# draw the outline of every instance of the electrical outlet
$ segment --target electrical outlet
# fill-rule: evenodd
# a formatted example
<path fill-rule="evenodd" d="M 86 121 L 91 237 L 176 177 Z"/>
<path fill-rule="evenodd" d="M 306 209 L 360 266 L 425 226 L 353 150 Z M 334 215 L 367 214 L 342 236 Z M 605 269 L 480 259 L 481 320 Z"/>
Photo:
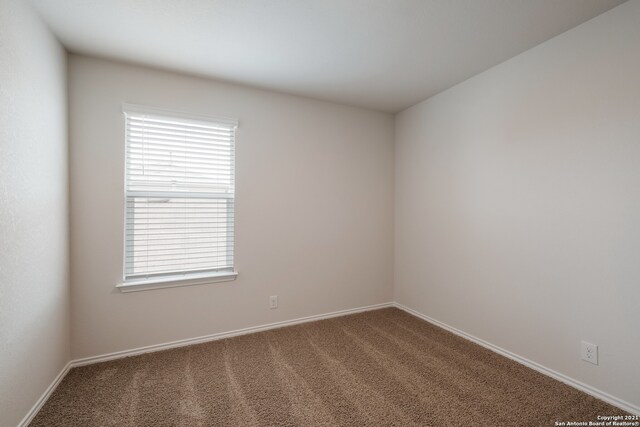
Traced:
<path fill-rule="evenodd" d="M 598 365 L 598 346 L 584 341 L 581 341 L 581 356 L 582 360 Z"/>
<path fill-rule="evenodd" d="M 276 295 L 272 296 L 271 296 L 269 301 L 270 309 L 276 309 L 278 306 L 278 296 Z"/>

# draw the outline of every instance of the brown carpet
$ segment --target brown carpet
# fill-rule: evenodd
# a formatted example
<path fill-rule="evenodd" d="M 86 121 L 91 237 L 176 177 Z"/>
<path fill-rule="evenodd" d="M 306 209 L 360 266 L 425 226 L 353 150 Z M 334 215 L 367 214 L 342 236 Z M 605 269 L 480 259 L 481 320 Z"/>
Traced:
<path fill-rule="evenodd" d="M 623 415 L 622 411 L 397 309 L 389 308 L 113 361 L 72 369 L 31 424 L 35 426 L 553 426 L 555 421 L 595 421 L 598 415 Z"/>

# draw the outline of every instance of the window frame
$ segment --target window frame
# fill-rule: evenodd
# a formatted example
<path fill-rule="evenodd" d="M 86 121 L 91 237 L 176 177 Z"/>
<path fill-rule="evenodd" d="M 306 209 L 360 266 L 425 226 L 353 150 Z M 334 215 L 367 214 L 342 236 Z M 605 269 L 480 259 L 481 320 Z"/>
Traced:
<path fill-rule="evenodd" d="M 196 121 L 228 125 L 233 131 L 233 141 L 231 161 L 232 192 L 231 196 L 222 197 L 213 193 L 205 197 L 212 200 L 228 198 L 235 207 L 235 147 L 238 123 L 236 119 L 203 115 L 174 110 L 123 103 L 122 105 L 124 145 L 123 163 L 124 167 L 123 192 L 122 196 L 123 204 L 123 248 L 121 281 L 115 285 L 122 292 L 130 292 L 165 288 L 187 286 L 230 281 L 235 280 L 238 274 L 235 267 L 235 251 L 231 267 L 202 272 L 196 272 L 148 274 L 143 277 L 127 277 L 127 267 L 126 263 L 127 253 L 127 201 L 130 195 L 127 189 L 127 177 L 128 167 L 126 154 L 128 145 L 127 134 L 127 114 L 146 114 L 179 120 Z M 235 208 L 231 214 L 231 224 L 235 230 Z M 235 233 L 232 233 L 230 245 L 235 249 Z M 197 192 L 182 192 L 182 198 L 187 194 L 197 194 Z M 169 197 L 171 192 L 165 192 Z"/>

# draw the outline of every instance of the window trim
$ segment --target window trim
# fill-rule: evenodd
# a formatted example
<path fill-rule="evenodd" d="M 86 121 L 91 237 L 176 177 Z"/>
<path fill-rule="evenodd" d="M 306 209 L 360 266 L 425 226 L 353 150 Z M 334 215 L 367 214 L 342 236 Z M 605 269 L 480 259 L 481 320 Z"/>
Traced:
<path fill-rule="evenodd" d="M 234 264 L 230 267 L 214 271 L 197 272 L 141 278 L 132 278 L 126 279 L 126 212 L 127 206 L 126 202 L 127 194 L 126 184 L 127 166 L 125 161 L 123 170 L 124 174 L 123 179 L 123 217 L 123 244 L 121 281 L 114 286 L 121 292 L 125 293 L 149 290 L 198 285 L 230 281 L 234 281 L 238 275 Z M 227 117 L 217 116 L 211 116 L 177 110 L 144 106 L 136 104 L 123 103 L 121 112 L 125 116 L 124 125 L 124 144 L 125 152 L 127 147 L 126 114 L 131 113 L 137 113 L 164 116 L 198 122 L 216 123 L 228 125 L 234 128 L 234 152 L 238 124 L 238 120 Z M 235 175 L 236 169 L 234 160 L 233 171 L 234 190 L 233 199 L 235 205 Z M 233 220 L 235 228 L 235 210 Z M 235 248 L 235 236 L 233 243 Z"/>
<path fill-rule="evenodd" d="M 199 273 L 184 274 L 183 276 L 171 276 L 157 277 L 146 279 L 139 279 L 124 281 L 116 285 L 116 288 L 125 293 L 166 288 L 198 285 L 230 281 L 234 281 L 238 274 L 235 269 L 226 271 L 205 274 Z"/>

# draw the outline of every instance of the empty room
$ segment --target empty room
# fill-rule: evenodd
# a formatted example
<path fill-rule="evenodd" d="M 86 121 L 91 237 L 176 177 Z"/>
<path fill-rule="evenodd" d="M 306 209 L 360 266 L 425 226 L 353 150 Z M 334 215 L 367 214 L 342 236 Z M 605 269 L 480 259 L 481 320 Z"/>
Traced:
<path fill-rule="evenodd" d="M 0 0 L 0 427 L 211 426 L 640 426 L 640 0 Z"/>

